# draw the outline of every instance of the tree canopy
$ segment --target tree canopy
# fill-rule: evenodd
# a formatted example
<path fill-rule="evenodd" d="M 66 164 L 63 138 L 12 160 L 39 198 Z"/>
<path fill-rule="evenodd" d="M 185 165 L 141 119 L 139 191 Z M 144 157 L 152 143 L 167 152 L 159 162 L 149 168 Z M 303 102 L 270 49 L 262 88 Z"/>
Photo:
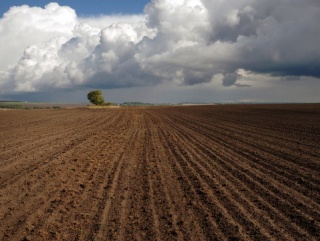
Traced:
<path fill-rule="evenodd" d="M 105 103 L 102 91 L 100 90 L 93 90 L 88 93 L 87 97 L 90 102 L 95 105 L 101 105 Z"/>

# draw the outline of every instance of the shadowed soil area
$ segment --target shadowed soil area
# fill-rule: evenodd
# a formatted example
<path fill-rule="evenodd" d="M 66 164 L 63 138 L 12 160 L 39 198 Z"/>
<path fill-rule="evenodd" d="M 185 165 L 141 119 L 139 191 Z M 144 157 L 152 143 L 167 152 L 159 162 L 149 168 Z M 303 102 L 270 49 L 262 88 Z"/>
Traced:
<path fill-rule="evenodd" d="M 182 240 L 320 240 L 320 105 L 314 104 L 296 105 L 223 105 L 201 106 L 141 107 L 109 109 L 25 110 L 0 111 L 0 240 Z"/>

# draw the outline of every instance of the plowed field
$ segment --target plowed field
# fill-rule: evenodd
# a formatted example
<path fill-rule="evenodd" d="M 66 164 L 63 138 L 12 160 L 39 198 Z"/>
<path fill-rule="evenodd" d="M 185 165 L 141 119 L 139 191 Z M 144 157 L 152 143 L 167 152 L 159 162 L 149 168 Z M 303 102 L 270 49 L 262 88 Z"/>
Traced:
<path fill-rule="evenodd" d="M 320 240 L 320 105 L 218 105 L 213 106 L 124 108 L 112 109 L 27 110 L 0 111 L 0 240 L 177 240 Z"/>

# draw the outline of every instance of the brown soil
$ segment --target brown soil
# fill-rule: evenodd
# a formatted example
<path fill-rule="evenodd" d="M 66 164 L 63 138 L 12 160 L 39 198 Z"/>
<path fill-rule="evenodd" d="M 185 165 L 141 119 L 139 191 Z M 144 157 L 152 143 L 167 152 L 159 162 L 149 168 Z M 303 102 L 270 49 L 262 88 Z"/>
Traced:
<path fill-rule="evenodd" d="M 212 106 L 163 107 L 104 109 L 30 110 L 4 111 L 0 114 L 0 240 L 297 240 L 320 240 L 320 105 L 217 105 Z"/>

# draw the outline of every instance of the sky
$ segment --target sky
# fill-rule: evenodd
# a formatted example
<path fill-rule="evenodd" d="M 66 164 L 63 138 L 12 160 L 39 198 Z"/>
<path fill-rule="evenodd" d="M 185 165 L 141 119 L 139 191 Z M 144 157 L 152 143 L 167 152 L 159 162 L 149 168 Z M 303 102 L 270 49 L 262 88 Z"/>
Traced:
<path fill-rule="evenodd" d="M 118 103 L 132 101 L 155 103 L 206 102 L 320 102 L 320 2 L 316 0 L 231 0 L 227 1 L 215 0 L 151 0 L 87 1 L 67 0 L 54 2 L 35 0 L 26 1 L 18 0 L 2 0 L 0 6 L 0 100 L 11 100 L 78 103 L 87 101 L 86 96 L 91 89 L 102 89 L 107 101 Z"/>
<path fill-rule="evenodd" d="M 128 0 L 93 0 L 89 1 L 69 0 L 59 0 L 61 1 L 56 1 L 59 5 L 64 6 L 68 6 L 74 9 L 78 16 L 91 16 L 96 15 L 119 14 L 139 14 L 143 13 L 144 6 L 150 1 L 146 0 L 136 0 L 132 1 Z M 25 5 L 43 7 L 53 1 L 45 0 L 1 0 L 0 9 L 0 15 L 2 16 L 10 7 L 14 6 L 18 6 Z"/>

